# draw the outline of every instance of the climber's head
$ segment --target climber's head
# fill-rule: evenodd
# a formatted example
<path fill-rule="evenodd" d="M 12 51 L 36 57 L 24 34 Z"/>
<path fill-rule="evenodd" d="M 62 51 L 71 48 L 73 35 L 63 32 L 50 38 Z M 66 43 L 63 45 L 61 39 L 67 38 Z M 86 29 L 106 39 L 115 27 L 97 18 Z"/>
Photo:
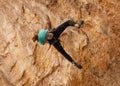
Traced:
<path fill-rule="evenodd" d="M 49 30 L 43 30 L 43 29 L 39 31 L 38 36 L 38 40 L 40 43 L 40 44 L 44 45 L 44 44 L 47 40 L 46 39 L 46 35 L 48 31 Z"/>

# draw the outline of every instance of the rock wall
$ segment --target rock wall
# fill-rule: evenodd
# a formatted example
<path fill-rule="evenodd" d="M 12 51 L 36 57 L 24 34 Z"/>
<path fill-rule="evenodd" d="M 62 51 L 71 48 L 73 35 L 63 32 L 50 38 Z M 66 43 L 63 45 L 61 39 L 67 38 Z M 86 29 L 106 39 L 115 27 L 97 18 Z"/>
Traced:
<path fill-rule="evenodd" d="M 120 86 L 120 23 L 120 0 L 0 0 L 0 86 Z M 68 27 L 60 38 L 62 44 L 65 50 L 72 56 L 74 60 L 82 65 L 83 69 L 79 70 L 64 58 L 54 47 L 47 44 L 43 45 L 45 46 L 40 45 L 37 41 L 35 43 L 32 39 L 37 31 L 43 28 L 50 29 L 54 28 L 61 24 L 68 19 L 72 19 L 76 21 L 84 20 L 84 25 L 79 29 L 72 27 Z"/>

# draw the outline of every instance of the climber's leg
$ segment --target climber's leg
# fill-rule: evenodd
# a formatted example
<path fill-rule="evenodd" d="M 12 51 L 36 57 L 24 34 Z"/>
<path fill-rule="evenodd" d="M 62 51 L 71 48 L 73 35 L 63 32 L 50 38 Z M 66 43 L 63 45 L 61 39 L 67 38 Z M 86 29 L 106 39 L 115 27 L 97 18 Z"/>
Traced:
<path fill-rule="evenodd" d="M 53 45 L 65 58 L 69 61 L 80 69 L 83 67 L 79 64 L 78 64 L 73 60 L 71 56 L 67 54 L 59 42 L 54 43 Z"/>
<path fill-rule="evenodd" d="M 69 26 L 74 26 L 75 24 L 75 22 L 71 20 L 69 20 L 65 22 L 56 28 L 52 31 L 56 38 L 58 39 L 58 38 L 63 31 Z"/>
<path fill-rule="evenodd" d="M 52 45 L 65 57 L 68 61 L 73 62 L 74 62 L 74 61 L 71 56 L 68 55 L 62 47 L 60 43 L 58 42 L 57 42 Z"/>

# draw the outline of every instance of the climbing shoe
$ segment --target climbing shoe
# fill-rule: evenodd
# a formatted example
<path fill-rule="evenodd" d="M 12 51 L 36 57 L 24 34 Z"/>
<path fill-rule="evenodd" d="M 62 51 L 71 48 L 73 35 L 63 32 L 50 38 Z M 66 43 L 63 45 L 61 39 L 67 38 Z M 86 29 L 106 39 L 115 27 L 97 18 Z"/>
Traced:
<path fill-rule="evenodd" d="M 75 27 L 80 28 L 84 23 L 84 21 L 80 21 L 79 23 L 75 24 Z"/>
<path fill-rule="evenodd" d="M 82 69 L 82 66 L 79 64 L 75 62 L 72 63 L 77 67 L 77 68 Z"/>

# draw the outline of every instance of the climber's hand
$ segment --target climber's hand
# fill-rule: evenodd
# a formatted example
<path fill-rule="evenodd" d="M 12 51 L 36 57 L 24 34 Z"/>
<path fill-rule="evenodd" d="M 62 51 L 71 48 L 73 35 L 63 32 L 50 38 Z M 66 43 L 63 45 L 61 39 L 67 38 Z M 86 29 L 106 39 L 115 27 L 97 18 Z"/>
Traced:
<path fill-rule="evenodd" d="M 34 43 L 37 39 L 37 35 L 34 35 L 34 36 L 32 39 Z"/>
<path fill-rule="evenodd" d="M 84 23 L 84 21 L 82 19 L 80 22 L 75 24 L 74 26 L 78 28 L 80 28 Z"/>
<path fill-rule="evenodd" d="M 35 32 L 33 38 L 32 39 L 34 43 L 37 39 L 38 41 L 38 36 L 39 30 Z"/>

